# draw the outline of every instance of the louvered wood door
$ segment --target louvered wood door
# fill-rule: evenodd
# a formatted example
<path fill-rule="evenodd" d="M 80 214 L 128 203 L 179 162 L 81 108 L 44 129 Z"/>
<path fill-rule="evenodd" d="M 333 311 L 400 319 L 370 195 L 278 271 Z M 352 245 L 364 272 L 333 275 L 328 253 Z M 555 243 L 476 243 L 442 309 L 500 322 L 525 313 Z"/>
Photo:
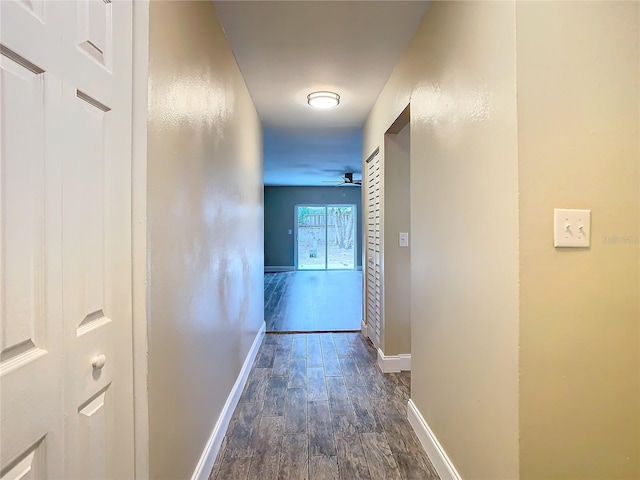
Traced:
<path fill-rule="evenodd" d="M 382 193 L 380 157 L 376 154 L 367 164 L 367 174 L 366 178 L 367 184 L 367 273 L 366 281 L 367 321 L 367 333 L 376 348 L 380 347 L 381 335 L 382 297 L 381 264 L 381 199 Z"/>
<path fill-rule="evenodd" d="M 133 478 L 133 396 L 131 331 L 131 118 L 132 6 L 128 1 L 90 0 L 46 1 L 28 0 L 4 0 L 0 2 L 1 80 L 1 180 L 0 263 L 1 353 L 0 364 L 1 400 L 1 479 L 80 479 Z"/>

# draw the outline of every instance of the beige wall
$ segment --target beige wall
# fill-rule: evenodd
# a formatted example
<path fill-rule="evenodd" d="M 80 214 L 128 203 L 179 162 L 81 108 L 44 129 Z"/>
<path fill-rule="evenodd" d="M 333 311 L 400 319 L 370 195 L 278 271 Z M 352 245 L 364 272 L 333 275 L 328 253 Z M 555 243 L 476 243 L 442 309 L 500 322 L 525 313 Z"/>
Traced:
<path fill-rule="evenodd" d="M 518 477 L 518 231 L 516 97 L 515 88 L 515 5 L 507 2 L 433 2 L 418 31 L 379 98 L 365 126 L 363 150 L 365 156 L 383 142 L 383 134 L 411 99 L 411 240 L 412 398 L 464 478 L 513 479 Z"/>
<path fill-rule="evenodd" d="M 520 394 L 521 479 L 640 479 L 640 329 L 638 256 L 639 214 L 640 69 L 639 2 L 518 2 L 517 7 L 517 71 L 520 187 L 520 297 L 521 361 Z M 552 211 L 555 207 L 592 209 L 591 249 L 553 249 Z M 610 243 L 615 236 L 628 239 L 623 243 Z"/>
<path fill-rule="evenodd" d="M 382 349 L 385 355 L 411 354 L 410 286 L 411 258 L 410 247 L 399 247 L 398 232 L 410 232 L 410 190 L 409 186 L 410 172 L 410 125 L 406 125 L 399 133 L 385 135 L 384 154 L 384 195 L 384 242 L 383 267 L 384 289 L 384 317 Z"/>
<path fill-rule="evenodd" d="M 212 2 L 184 2 L 152 1 L 150 7 L 148 162 L 148 305 L 150 476 L 155 479 L 189 478 L 193 472 L 255 336 L 263 322 L 263 230 L 262 143 L 260 123 L 244 83 L 217 19 Z"/>
<path fill-rule="evenodd" d="M 640 478 L 640 284 L 639 259 L 640 177 L 640 12 L 639 2 L 434 2 L 372 111 L 365 127 L 363 149 L 366 155 L 382 142 L 383 134 L 407 102 L 411 99 L 412 343 L 412 398 L 464 479 L 551 479 Z M 592 210 L 592 245 L 590 249 L 553 249 L 552 208 L 587 208 Z"/>

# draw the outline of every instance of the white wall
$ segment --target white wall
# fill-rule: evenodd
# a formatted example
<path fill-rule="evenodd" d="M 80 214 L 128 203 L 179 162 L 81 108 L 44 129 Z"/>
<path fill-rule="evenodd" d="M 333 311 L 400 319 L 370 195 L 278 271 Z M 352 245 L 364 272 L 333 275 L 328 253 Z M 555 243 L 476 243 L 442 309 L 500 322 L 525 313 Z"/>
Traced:
<path fill-rule="evenodd" d="M 640 150 L 640 2 L 518 2 L 517 15 L 519 164 L 520 178 L 520 406 L 521 479 L 640 479 L 640 278 L 637 267 L 640 254 L 639 198 Z M 584 208 L 592 210 L 590 249 L 554 249 L 551 242 L 553 208 Z"/>
<path fill-rule="evenodd" d="M 369 152 L 382 143 L 384 132 L 409 100 L 411 104 L 412 315 L 412 398 L 464 479 L 640 479 L 640 277 L 639 273 L 640 85 L 640 2 L 433 2 L 418 31 L 373 108 L 364 131 L 363 152 Z M 592 241 L 590 249 L 554 249 L 553 244 L 553 208 L 587 208 L 592 210 Z"/>
<path fill-rule="evenodd" d="M 262 136 L 260 123 L 248 92 L 216 16 L 212 2 L 182 2 L 158 1 L 150 4 L 148 159 L 148 239 L 148 297 L 147 301 L 149 364 L 148 376 L 150 455 L 150 476 L 154 479 L 189 478 L 192 474 L 251 345 L 263 322 L 263 223 Z"/>
<path fill-rule="evenodd" d="M 515 58 L 515 5 L 510 2 L 433 2 L 418 31 L 375 104 L 365 126 L 363 141 L 364 156 L 382 144 L 385 132 L 407 104 L 411 103 L 411 307 L 412 399 L 465 479 L 518 479 L 518 205 Z"/>

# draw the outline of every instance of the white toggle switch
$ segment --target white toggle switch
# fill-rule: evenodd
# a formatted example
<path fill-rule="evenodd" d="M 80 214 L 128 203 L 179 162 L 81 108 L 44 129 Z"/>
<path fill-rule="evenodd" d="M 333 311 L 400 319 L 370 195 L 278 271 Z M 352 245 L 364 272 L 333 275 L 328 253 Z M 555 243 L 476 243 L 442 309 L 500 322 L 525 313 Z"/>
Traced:
<path fill-rule="evenodd" d="M 554 247 L 590 247 L 590 210 L 564 209 L 554 209 Z"/>
<path fill-rule="evenodd" d="M 400 232 L 399 235 L 399 246 L 402 247 L 408 247 L 409 245 L 409 234 L 406 232 Z"/>

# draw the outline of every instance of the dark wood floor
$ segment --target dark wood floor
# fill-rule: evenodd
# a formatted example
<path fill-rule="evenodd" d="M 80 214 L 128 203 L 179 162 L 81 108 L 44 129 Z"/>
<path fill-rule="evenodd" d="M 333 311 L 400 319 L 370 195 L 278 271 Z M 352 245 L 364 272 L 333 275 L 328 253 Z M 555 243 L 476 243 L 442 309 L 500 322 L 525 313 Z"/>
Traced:
<path fill-rule="evenodd" d="M 352 333 L 327 334 L 266 335 L 237 408 L 232 419 L 210 477 L 216 480 L 369 480 L 433 480 L 438 478 L 406 418 L 406 408 L 410 390 L 410 373 L 382 374 L 377 367 L 375 350 L 360 334 Z"/>
<path fill-rule="evenodd" d="M 356 271 L 298 271 L 294 272 L 265 273 L 265 319 L 267 332 L 306 332 L 351 331 L 360 329 L 362 316 L 362 272 Z"/>

